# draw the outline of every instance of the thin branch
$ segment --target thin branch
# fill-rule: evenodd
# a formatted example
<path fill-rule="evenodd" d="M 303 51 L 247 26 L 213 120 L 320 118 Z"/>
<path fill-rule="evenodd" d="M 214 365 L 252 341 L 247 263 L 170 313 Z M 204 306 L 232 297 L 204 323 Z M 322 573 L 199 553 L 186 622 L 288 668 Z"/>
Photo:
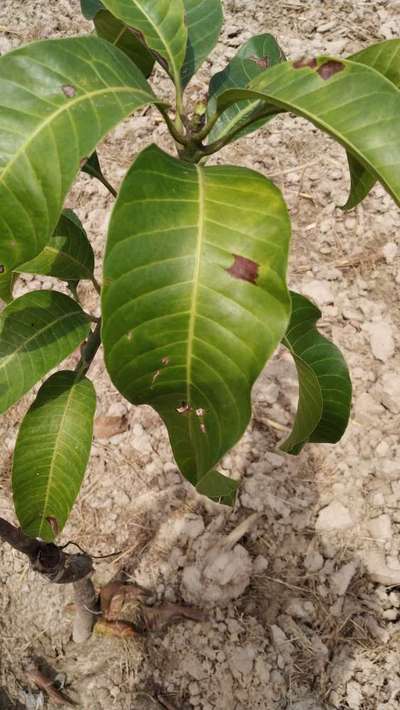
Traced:
<path fill-rule="evenodd" d="M 91 332 L 88 338 L 81 348 L 81 358 L 75 369 L 79 378 L 83 378 L 87 373 L 92 362 L 101 344 L 101 320 L 100 318 L 93 332 Z"/>
<path fill-rule="evenodd" d="M 26 555 L 30 561 L 32 568 L 52 583 L 63 584 L 75 582 L 84 578 L 93 571 L 92 559 L 87 554 L 68 554 L 53 543 L 47 543 L 40 539 L 28 537 L 23 531 L 0 517 L 0 539 L 7 543 L 19 552 Z"/>
<path fill-rule="evenodd" d="M 169 116 L 166 110 L 163 106 L 156 106 L 163 117 L 167 125 L 169 131 L 175 141 L 181 145 L 186 146 L 189 141 L 183 135 Z"/>

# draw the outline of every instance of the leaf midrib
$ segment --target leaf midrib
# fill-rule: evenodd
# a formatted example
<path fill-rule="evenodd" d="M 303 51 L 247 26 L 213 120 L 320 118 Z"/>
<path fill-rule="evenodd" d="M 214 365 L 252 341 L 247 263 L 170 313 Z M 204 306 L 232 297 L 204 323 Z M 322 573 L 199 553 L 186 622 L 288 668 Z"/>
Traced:
<path fill-rule="evenodd" d="M 38 537 L 41 537 L 42 530 L 44 525 L 47 506 L 49 501 L 50 493 L 52 486 L 54 474 L 54 465 L 55 463 L 60 435 L 62 430 L 75 388 L 75 383 L 72 383 L 67 399 L 65 403 L 64 411 L 62 415 L 56 435 L 54 443 L 53 451 L 50 463 L 48 479 L 46 487 L 45 497 L 43 503 L 42 513 L 39 525 Z"/>
<path fill-rule="evenodd" d="M 68 111 L 71 107 L 76 105 L 83 101 L 90 100 L 96 96 L 111 93 L 132 93 L 132 91 L 142 94 L 149 98 L 151 97 L 145 90 L 132 87 L 121 87 L 121 85 L 90 92 L 78 97 L 69 100 L 42 122 L 20 147 L 6 166 L 0 173 L 0 183 L 5 182 L 4 178 L 18 160 L 20 156 L 26 153 L 29 146 L 45 128 L 51 124 L 55 119 L 65 111 Z"/>

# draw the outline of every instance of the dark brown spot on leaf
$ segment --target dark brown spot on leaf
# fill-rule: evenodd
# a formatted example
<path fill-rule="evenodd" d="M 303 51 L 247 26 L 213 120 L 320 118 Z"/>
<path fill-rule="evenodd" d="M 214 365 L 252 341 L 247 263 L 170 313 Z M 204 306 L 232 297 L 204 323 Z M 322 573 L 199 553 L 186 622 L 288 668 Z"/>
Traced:
<path fill-rule="evenodd" d="M 4 265 L 0 265 L 0 274 L 3 274 L 5 272 L 5 268 Z"/>
<path fill-rule="evenodd" d="M 62 88 L 62 90 L 65 96 L 69 98 L 73 98 L 76 94 L 76 89 L 71 85 L 63 85 Z"/>
<path fill-rule="evenodd" d="M 345 68 L 345 65 L 341 62 L 334 60 L 329 60 L 323 64 L 318 68 L 317 72 L 323 80 L 327 80 L 331 78 L 335 74 L 341 71 Z"/>
<path fill-rule="evenodd" d="M 234 257 L 234 262 L 230 268 L 226 270 L 232 277 L 249 282 L 255 284 L 257 279 L 259 266 L 256 262 L 250 259 L 237 255 L 233 255 Z"/>
<path fill-rule="evenodd" d="M 251 55 L 250 60 L 255 62 L 258 66 L 264 69 L 268 68 L 270 64 L 268 57 L 262 57 L 252 56 Z"/>
<path fill-rule="evenodd" d="M 178 414 L 182 414 L 182 415 L 190 413 L 192 410 L 192 408 L 190 404 L 183 401 L 180 406 L 178 406 L 176 410 Z"/>
<path fill-rule="evenodd" d="M 305 57 L 303 57 L 293 63 L 293 67 L 294 69 L 298 69 L 307 67 L 313 69 L 317 67 L 317 60 L 314 58 L 308 59 Z"/>

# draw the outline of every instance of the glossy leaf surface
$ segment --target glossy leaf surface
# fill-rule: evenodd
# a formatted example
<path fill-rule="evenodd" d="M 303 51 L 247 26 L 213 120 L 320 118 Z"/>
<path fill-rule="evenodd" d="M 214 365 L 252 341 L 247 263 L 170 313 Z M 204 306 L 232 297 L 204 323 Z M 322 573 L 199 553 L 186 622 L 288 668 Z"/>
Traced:
<path fill-rule="evenodd" d="M 101 3 L 100 0 L 81 0 L 81 9 L 82 13 L 86 19 L 91 20 L 95 17 L 98 12 L 103 9 L 102 1 Z"/>
<path fill-rule="evenodd" d="M 22 529 L 27 535 L 53 541 L 64 526 L 80 489 L 90 452 L 96 403 L 96 396 L 92 382 L 85 378 L 78 381 L 76 373 L 71 371 L 62 371 L 54 374 L 42 386 L 34 402 L 22 421 L 15 447 L 12 472 L 12 484 L 15 510 Z"/>
<path fill-rule="evenodd" d="M 109 130 L 138 107 L 153 101 L 153 95 L 142 74 L 123 53 L 105 41 L 93 36 L 70 39 L 41 41 L 20 48 L 0 57 L 0 264 L 10 270 L 40 253 L 50 238 L 58 221 L 65 197 L 79 169 L 81 160 L 91 154 L 96 145 Z"/>
<path fill-rule="evenodd" d="M 147 46 L 158 54 L 166 63 L 166 68 L 173 79 L 178 83 L 181 68 L 185 57 L 187 41 L 187 31 L 184 21 L 184 7 L 183 0 L 133 0 L 104 0 L 103 4 L 113 15 L 123 22 L 141 33 Z"/>
<path fill-rule="evenodd" d="M 376 71 L 365 65 L 342 59 L 338 60 L 325 57 L 311 60 L 307 64 L 287 62 L 269 69 L 251 82 L 248 90 L 228 90 L 218 97 L 219 111 L 227 108 L 242 98 L 257 98 L 265 100 L 267 112 L 290 111 L 306 118 L 335 138 L 341 144 L 380 181 L 396 202 L 400 205 L 400 137 L 399 126 L 400 104 L 400 91 L 394 84 Z"/>
<path fill-rule="evenodd" d="M 234 505 L 239 483 L 215 470 L 211 470 L 200 480 L 195 489 L 201 494 L 204 495 L 217 502 L 232 506 Z"/>
<path fill-rule="evenodd" d="M 98 36 L 108 41 L 126 54 L 140 69 L 146 77 L 150 76 L 155 62 L 155 58 L 147 48 L 140 40 L 135 32 L 126 24 L 114 16 L 106 10 L 102 10 L 95 15 L 94 22 Z"/>
<path fill-rule="evenodd" d="M 220 0 L 184 0 L 185 14 L 185 22 L 188 32 L 187 46 L 184 64 L 181 71 L 181 76 L 183 87 L 187 84 L 206 58 L 207 58 L 217 43 L 223 21 L 223 14 Z"/>
<path fill-rule="evenodd" d="M 400 40 L 397 39 L 393 40 L 388 40 L 371 46 L 349 57 L 350 60 L 370 66 L 394 83 L 397 88 L 400 88 Z M 349 198 L 343 208 L 347 210 L 351 209 L 358 205 L 369 193 L 375 184 L 376 178 L 363 165 L 350 155 L 348 155 L 351 183 Z"/>
<path fill-rule="evenodd" d="M 290 226 L 286 207 L 279 190 L 261 175 L 241 167 L 200 167 L 181 162 L 152 146 L 140 154 L 124 181 L 111 219 L 104 267 L 103 312 L 103 341 L 107 368 L 115 385 L 128 400 L 136 404 L 150 404 L 159 412 L 167 425 L 175 457 L 183 474 L 196 484 L 238 440 L 248 423 L 250 415 L 250 395 L 252 384 L 285 332 L 289 316 L 290 302 L 285 280 Z"/>
<path fill-rule="evenodd" d="M 45 375 L 75 350 L 86 337 L 90 329 L 89 319 L 76 301 L 61 293 L 54 291 L 34 291 L 26 294 L 12 301 L 0 314 L 0 413 L 4 412 L 27 392 Z"/>
<path fill-rule="evenodd" d="M 69 210 L 64 210 L 53 236 L 40 254 L 32 260 L 18 267 L 16 271 L 22 273 L 28 273 L 51 276 L 67 281 L 91 280 L 93 276 L 94 262 L 94 254 L 86 233 L 77 217 Z"/>
<path fill-rule="evenodd" d="M 299 399 L 297 413 L 293 429 L 289 437 L 280 447 L 284 451 L 293 454 L 298 454 L 307 442 L 334 443 L 341 438 L 348 424 L 351 402 L 351 381 L 346 363 L 338 348 L 330 341 L 319 333 L 315 325 L 321 316 L 321 312 L 311 301 L 299 294 L 291 291 L 292 313 L 288 329 L 282 342 L 292 354 L 296 365 L 299 381 Z"/>
<path fill-rule="evenodd" d="M 208 111 L 209 115 L 213 114 L 216 108 L 218 95 L 231 88 L 244 88 L 248 86 L 249 82 L 270 67 L 284 61 L 285 57 L 275 38 L 269 34 L 263 34 L 252 38 L 243 45 L 235 56 L 222 71 L 214 75 L 210 82 Z M 215 125 L 209 136 L 209 142 L 216 140 L 235 130 L 235 131 L 253 118 L 255 122 L 258 114 L 264 110 L 264 102 L 249 100 L 243 100 L 235 103 L 226 110 Z M 263 118 L 240 131 L 235 137 L 239 138 L 256 130 L 266 123 L 271 117 Z"/>

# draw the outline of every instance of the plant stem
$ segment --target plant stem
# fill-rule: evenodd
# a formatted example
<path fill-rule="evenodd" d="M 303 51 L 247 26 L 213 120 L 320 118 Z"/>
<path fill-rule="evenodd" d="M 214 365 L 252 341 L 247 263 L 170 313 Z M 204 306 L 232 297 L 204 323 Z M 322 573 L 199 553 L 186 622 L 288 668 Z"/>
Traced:
<path fill-rule="evenodd" d="M 181 145 L 186 146 L 188 141 L 183 135 L 181 131 L 182 123 L 180 123 L 180 130 L 176 124 L 169 116 L 165 108 L 158 106 L 158 109 L 163 117 L 167 125 L 169 131 L 171 135 L 177 143 Z"/>
<path fill-rule="evenodd" d="M 196 141 L 201 142 L 207 137 L 218 120 L 221 114 L 215 113 L 207 122 L 205 126 L 197 133 L 193 136 Z"/>
<path fill-rule="evenodd" d="M 100 318 L 94 330 L 90 334 L 81 348 L 81 358 L 76 367 L 75 370 L 78 379 L 82 378 L 86 375 L 95 356 L 101 344 L 101 320 Z"/>
<path fill-rule="evenodd" d="M 98 608 L 98 601 L 94 586 L 89 576 L 73 583 L 76 609 L 76 612 L 73 625 L 73 638 L 74 642 L 79 643 L 85 642 L 91 635 L 93 627 L 96 621 L 96 617 L 99 613 Z"/>
<path fill-rule="evenodd" d="M 62 584 L 76 582 L 87 576 L 93 569 L 91 558 L 86 554 L 68 554 L 53 543 L 47 543 L 42 540 L 28 537 L 23 531 L 0 517 L 0 539 L 12 546 L 16 550 L 24 554 L 29 558 L 32 568 L 53 583 Z"/>

